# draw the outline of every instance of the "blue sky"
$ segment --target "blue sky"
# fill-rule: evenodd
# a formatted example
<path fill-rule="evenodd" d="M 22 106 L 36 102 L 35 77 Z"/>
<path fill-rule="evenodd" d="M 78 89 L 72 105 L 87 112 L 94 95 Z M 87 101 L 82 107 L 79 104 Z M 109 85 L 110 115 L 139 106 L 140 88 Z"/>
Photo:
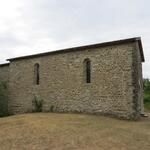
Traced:
<path fill-rule="evenodd" d="M 146 62 L 143 65 L 143 73 L 144 77 L 150 77 L 150 9 L 150 0 L 83 0 L 4 0 L 0 0 L 0 63 L 5 62 L 5 59 L 18 56 L 32 54 L 70 47 L 102 42 L 121 39 L 133 37 L 141 36 L 142 39 L 145 57 Z"/>

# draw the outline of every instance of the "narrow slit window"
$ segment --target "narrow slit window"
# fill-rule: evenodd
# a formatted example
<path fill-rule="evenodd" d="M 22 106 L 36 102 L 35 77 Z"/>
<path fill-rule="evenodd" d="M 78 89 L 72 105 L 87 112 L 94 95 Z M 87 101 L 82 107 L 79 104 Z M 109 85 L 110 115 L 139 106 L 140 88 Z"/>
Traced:
<path fill-rule="evenodd" d="M 39 85 L 40 77 L 40 66 L 37 62 L 37 64 L 35 64 L 35 81 L 36 85 Z"/>
<path fill-rule="evenodd" d="M 91 61 L 88 59 L 86 59 L 85 62 L 85 72 L 86 76 L 85 74 L 86 78 L 86 83 L 91 83 Z"/>

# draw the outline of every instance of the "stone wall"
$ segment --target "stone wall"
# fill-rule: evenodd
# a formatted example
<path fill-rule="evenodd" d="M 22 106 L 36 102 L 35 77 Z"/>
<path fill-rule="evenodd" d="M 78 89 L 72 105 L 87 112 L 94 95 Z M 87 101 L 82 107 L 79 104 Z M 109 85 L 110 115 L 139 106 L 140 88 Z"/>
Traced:
<path fill-rule="evenodd" d="M 9 70 L 9 64 L 3 64 L 1 65 L 0 66 L 0 117 L 8 115 L 8 92 L 7 88 L 8 86 Z"/>
<path fill-rule="evenodd" d="M 139 45 L 136 43 L 135 42 L 135 47 L 133 53 L 133 67 L 132 71 L 133 75 L 133 84 L 134 88 L 133 90 L 134 94 L 133 101 L 133 108 L 135 108 L 135 112 L 137 116 L 137 111 L 139 115 L 142 114 L 144 114 L 144 110 L 143 97 L 143 82 L 142 67 L 142 62 L 141 64 L 142 59 L 140 53 Z"/>
<path fill-rule="evenodd" d="M 66 52 L 54 54 L 50 54 L 46 56 L 31 58 L 15 60 L 10 63 L 9 97 L 12 101 L 9 101 L 9 111 L 15 114 L 17 113 L 32 112 L 34 108 L 33 103 L 34 97 L 37 96 L 41 97 L 44 100 L 43 105 L 43 111 L 50 111 L 53 106 L 53 111 L 60 112 L 80 112 L 87 113 L 108 114 L 129 119 L 131 118 L 135 118 L 139 116 L 139 111 L 135 107 L 135 100 L 139 96 L 135 90 L 136 84 L 133 80 L 135 75 L 132 71 L 133 68 L 136 68 L 137 61 L 132 62 L 137 59 L 135 43 L 129 43 L 127 44 L 120 44 L 113 46 L 107 46 L 94 49 L 87 49 L 79 51 Z M 84 60 L 88 58 L 91 60 L 91 83 L 86 83 L 85 78 L 85 69 Z M 38 85 L 35 84 L 34 73 L 34 66 L 37 62 L 40 66 L 40 84 Z"/>
<path fill-rule="evenodd" d="M 8 81 L 9 75 L 9 64 L 1 64 L 0 67 L 0 81 L 5 81 L 3 82 Z"/>

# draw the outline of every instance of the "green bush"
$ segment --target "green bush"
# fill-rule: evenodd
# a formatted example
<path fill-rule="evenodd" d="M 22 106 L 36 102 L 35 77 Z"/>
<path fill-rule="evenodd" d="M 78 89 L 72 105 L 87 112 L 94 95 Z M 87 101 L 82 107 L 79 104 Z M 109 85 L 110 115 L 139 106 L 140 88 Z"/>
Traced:
<path fill-rule="evenodd" d="M 50 107 L 50 112 L 54 112 L 54 106 L 52 104 Z"/>
<path fill-rule="evenodd" d="M 2 82 L 1 80 L 0 85 L 0 117 L 7 116 L 8 116 L 8 97 L 7 86 L 7 82 Z"/>
<path fill-rule="evenodd" d="M 143 79 L 144 91 L 144 106 L 146 110 L 150 111 L 150 80 L 148 79 Z"/>
<path fill-rule="evenodd" d="M 34 108 L 34 112 L 42 112 L 43 103 L 43 99 L 39 96 L 35 96 L 33 102 Z"/>

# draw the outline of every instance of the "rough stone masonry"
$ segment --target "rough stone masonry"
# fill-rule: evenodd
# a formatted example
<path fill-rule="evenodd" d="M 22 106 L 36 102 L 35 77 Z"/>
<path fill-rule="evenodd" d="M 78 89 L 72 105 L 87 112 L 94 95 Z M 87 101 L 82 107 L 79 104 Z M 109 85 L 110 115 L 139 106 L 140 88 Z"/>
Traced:
<path fill-rule="evenodd" d="M 127 119 L 138 119 L 143 111 L 143 93 L 142 70 L 142 62 L 144 62 L 144 58 L 141 40 L 138 36 L 137 38 L 126 39 L 122 40 L 84 46 L 65 49 L 39 54 L 8 59 L 10 63 L 0 65 L 0 81 L 7 81 L 8 91 L 9 95 L 8 106 L 9 113 L 14 114 L 30 112 L 34 111 L 33 101 L 36 97 L 40 97 L 43 101 L 42 112 L 49 112 L 53 107 L 53 111 L 58 112 L 92 113 L 93 114 L 106 114 Z"/>

